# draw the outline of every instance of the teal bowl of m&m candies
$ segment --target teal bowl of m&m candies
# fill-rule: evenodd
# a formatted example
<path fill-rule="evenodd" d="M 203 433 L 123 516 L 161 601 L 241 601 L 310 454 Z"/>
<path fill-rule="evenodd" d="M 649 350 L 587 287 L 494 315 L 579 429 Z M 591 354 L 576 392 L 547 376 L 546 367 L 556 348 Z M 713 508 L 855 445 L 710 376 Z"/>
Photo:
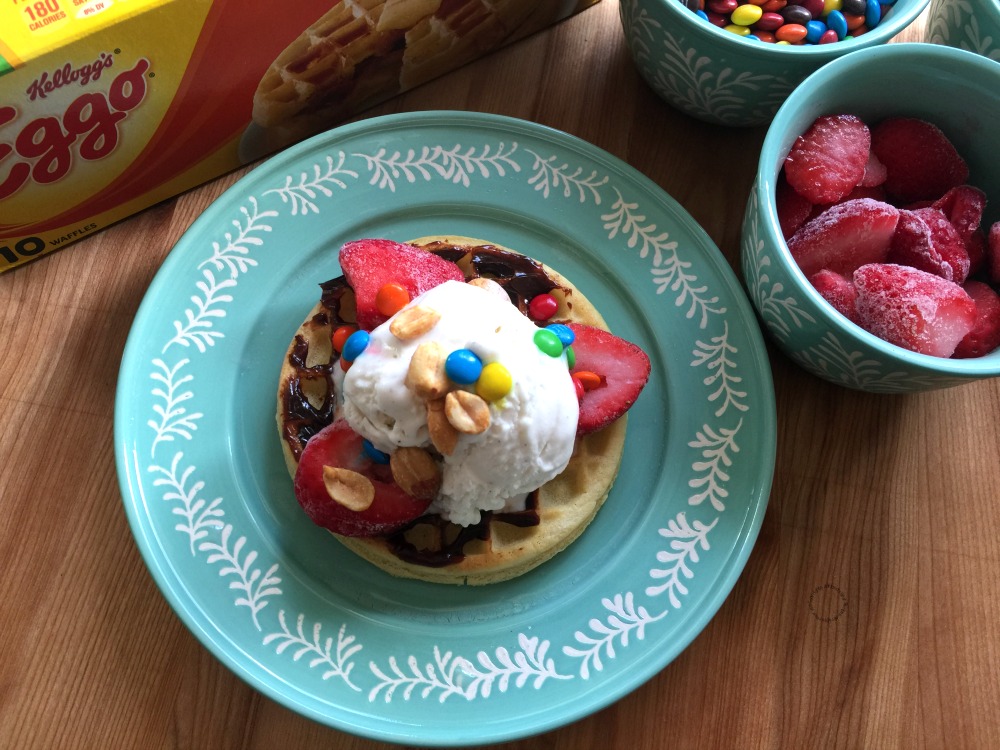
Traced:
<path fill-rule="evenodd" d="M 1000 0 L 932 0 L 928 17 L 928 41 L 938 44 L 948 45 L 976 53 L 1000 62 Z"/>
<path fill-rule="evenodd" d="M 733 126 L 752 126 L 768 123 L 791 91 L 805 78 L 825 64 L 854 51 L 882 45 L 904 30 L 925 8 L 930 0 L 895 0 L 886 3 L 875 0 L 621 0 L 620 19 L 633 60 L 645 81 L 668 103 L 690 116 L 712 123 Z"/>
<path fill-rule="evenodd" d="M 898 43 L 858 51 L 828 64 L 806 79 L 777 111 L 762 144 L 758 170 L 748 201 L 741 233 L 741 265 L 744 283 L 762 325 L 779 348 L 807 372 L 842 386 L 875 393 L 915 392 L 953 386 L 1000 375 L 1000 161 L 996 157 L 996 124 L 1000 119 L 1000 63 L 963 50 L 932 44 Z"/>

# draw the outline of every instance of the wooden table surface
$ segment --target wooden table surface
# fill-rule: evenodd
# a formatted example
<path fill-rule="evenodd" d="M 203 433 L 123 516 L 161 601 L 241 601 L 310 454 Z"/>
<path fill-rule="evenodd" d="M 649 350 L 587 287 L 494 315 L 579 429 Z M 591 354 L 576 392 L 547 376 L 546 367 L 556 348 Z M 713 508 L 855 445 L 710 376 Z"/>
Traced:
<path fill-rule="evenodd" d="M 616 704 L 566 727 L 502 747 L 522 750 L 612 748 L 1000 748 L 1000 425 L 1000 379 L 917 396 L 873 396 L 842 389 L 813 378 L 772 349 L 779 432 L 773 491 L 756 547 L 731 595 L 701 635 L 656 677 Z M 166 254 L 199 213 L 239 176 L 239 171 L 164 203 L 72 247 L 0 277 L 0 497 L 0 748 L 328 748 L 357 750 L 389 747 L 324 727 L 267 699 L 232 674 L 193 637 L 166 603 L 144 565 L 126 521 L 115 471 L 112 429 L 116 379 L 127 333 L 147 286 Z M 605 0 L 579 16 L 379 107 L 372 114 L 425 109 L 478 109 L 532 120 L 576 134 L 639 168 L 679 201 L 709 233 L 736 270 L 741 216 L 765 129 L 729 130 L 689 119 L 660 102 L 638 77 L 623 43 L 616 0 Z M 905 37 L 921 39 L 922 20 Z"/>

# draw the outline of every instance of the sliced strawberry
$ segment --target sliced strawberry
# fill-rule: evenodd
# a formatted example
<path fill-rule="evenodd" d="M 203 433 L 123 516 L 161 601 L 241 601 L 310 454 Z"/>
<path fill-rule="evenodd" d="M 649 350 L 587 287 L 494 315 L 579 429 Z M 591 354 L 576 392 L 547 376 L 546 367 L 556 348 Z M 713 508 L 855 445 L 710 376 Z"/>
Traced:
<path fill-rule="evenodd" d="M 803 225 L 810 217 L 813 210 L 813 204 L 789 186 L 782 172 L 779 176 L 776 186 L 776 210 L 780 226 L 785 240 L 789 239 L 799 227 Z"/>
<path fill-rule="evenodd" d="M 852 276 L 858 293 L 857 307 L 860 324 L 871 333 L 891 343 L 916 352 L 941 357 L 950 357 L 958 344 L 973 329 L 976 319 L 976 304 L 959 285 L 932 274 L 902 265 L 876 263 L 859 267 Z"/>
<path fill-rule="evenodd" d="M 810 281 L 824 299 L 832 305 L 835 309 L 854 323 L 858 323 L 858 316 L 856 308 L 857 292 L 852 279 L 830 270 L 824 269 L 810 277 Z"/>
<path fill-rule="evenodd" d="M 900 215 L 887 258 L 888 262 L 910 266 L 940 276 L 961 285 L 968 276 L 970 263 L 965 245 L 952 225 L 941 211 L 934 208 L 922 208 L 914 211 L 900 209 Z"/>
<path fill-rule="evenodd" d="M 421 500 L 408 495 L 394 482 L 388 465 L 376 463 L 364 453 L 362 437 L 352 430 L 346 420 L 338 419 L 309 439 L 302 453 L 294 480 L 294 491 L 299 504 L 314 523 L 340 535 L 356 537 L 367 537 L 389 533 L 398 529 L 423 514 L 429 505 L 431 500 Z M 327 491 L 324 481 L 324 466 L 348 469 L 362 475 L 371 481 L 375 494 L 373 503 L 364 511 L 354 511 L 334 500 Z"/>
<path fill-rule="evenodd" d="M 969 185 L 961 185 L 947 191 L 943 196 L 933 203 L 933 207 L 942 211 L 954 227 L 965 246 L 967 253 L 975 266 L 969 273 L 977 271 L 981 262 L 980 256 L 983 248 L 982 243 L 983 237 L 979 230 L 986 203 L 986 194 L 981 190 Z"/>
<path fill-rule="evenodd" d="M 900 212 L 891 205 L 870 199 L 857 199 L 835 205 L 801 227 L 788 242 L 789 250 L 805 275 L 809 277 L 825 268 L 843 274 L 849 274 L 863 264 L 885 261 Z"/>
<path fill-rule="evenodd" d="M 963 184 L 968 178 L 969 172 L 968 167 L 944 133 L 934 125 L 919 119 L 898 117 L 884 120 L 871 130 L 871 148 L 887 170 L 885 185 L 887 192 L 902 202 L 936 199 L 953 187 Z"/>
<path fill-rule="evenodd" d="M 817 118 L 805 133 L 797 138 L 784 162 L 784 171 L 789 184 L 794 190 L 814 204 L 833 203 L 840 200 L 862 181 L 868 161 L 871 139 L 868 127 L 858 117 L 851 115 L 828 115 Z"/>
<path fill-rule="evenodd" d="M 853 200 L 868 198 L 879 202 L 888 203 L 885 192 L 882 186 L 867 187 L 859 185 L 854 188 L 850 193 L 841 200 L 831 204 L 823 204 L 813 205 L 807 220 L 812 220 L 834 206 Z"/>
<path fill-rule="evenodd" d="M 987 200 L 986 195 L 983 191 L 975 187 L 963 184 L 949 190 L 937 200 L 933 202 L 932 207 L 938 209 L 944 213 L 964 240 L 979 228 Z"/>
<path fill-rule="evenodd" d="M 648 380 L 651 368 L 649 358 L 643 350 L 634 344 L 601 329 L 572 322 L 569 326 L 576 336 L 572 346 L 575 354 L 575 363 L 572 372 L 587 371 L 598 374 L 601 381 L 598 386 L 584 392 L 580 402 L 580 411 L 577 434 L 585 434 L 603 428 L 624 414 L 633 404 Z"/>
<path fill-rule="evenodd" d="M 954 358 L 968 358 L 984 356 L 1000 346 L 1000 296 L 987 284 L 977 281 L 968 281 L 963 288 L 976 304 L 977 316 L 973 330 L 960 341 L 953 354 Z"/>
<path fill-rule="evenodd" d="M 986 254 L 987 258 L 986 269 L 991 281 L 995 283 L 1000 283 L 1000 220 L 992 225 L 988 234 L 987 239 Z"/>
<path fill-rule="evenodd" d="M 383 286 L 390 283 L 401 284 L 412 298 L 448 280 L 464 281 L 464 275 L 457 265 L 420 248 L 383 239 L 364 239 L 346 243 L 340 251 L 340 263 L 349 284 L 355 292 L 358 325 L 365 330 L 371 330 L 389 317 L 379 312 L 376 305 L 376 295 Z"/>
<path fill-rule="evenodd" d="M 917 209 L 914 213 L 928 226 L 933 250 L 941 260 L 944 270 L 943 277 L 960 284 L 964 283 L 969 273 L 969 257 L 963 240 L 953 225 L 942 212 L 934 208 Z"/>
<path fill-rule="evenodd" d="M 888 171 L 884 164 L 879 160 L 874 151 L 870 151 L 862 179 L 858 182 L 858 187 L 872 188 L 882 186 L 887 179 Z"/>

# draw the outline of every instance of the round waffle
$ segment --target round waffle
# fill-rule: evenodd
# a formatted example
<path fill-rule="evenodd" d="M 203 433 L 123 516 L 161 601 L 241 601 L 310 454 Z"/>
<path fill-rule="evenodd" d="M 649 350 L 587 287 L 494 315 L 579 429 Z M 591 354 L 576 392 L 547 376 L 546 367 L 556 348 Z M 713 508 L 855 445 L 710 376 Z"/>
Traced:
<path fill-rule="evenodd" d="M 602 430 L 577 438 L 570 462 L 564 472 L 531 494 L 526 511 L 486 514 L 479 525 L 463 528 L 432 515 L 416 521 L 406 531 L 385 537 L 362 538 L 333 535 L 353 552 L 393 575 L 439 583 L 479 585 L 506 580 L 525 573 L 563 550 L 583 532 L 604 502 L 618 472 L 624 445 L 626 421 L 624 416 Z M 297 331 L 282 363 L 278 389 L 277 424 L 288 469 L 293 478 L 308 430 L 302 430 L 305 423 L 317 429 L 332 421 L 336 400 L 331 372 L 336 364 L 330 340 L 333 327 L 353 317 L 351 293 L 328 294 L 326 285 L 323 301 L 315 306 Z M 550 292 L 560 303 L 554 319 L 607 328 L 599 312 L 573 284 L 548 266 L 536 264 L 555 286 Z M 477 249 L 515 252 L 485 241 L 464 237 L 442 236 L 420 238 L 409 243 L 443 254 L 465 254 L 458 262 L 469 280 L 479 274 L 468 260 Z"/>

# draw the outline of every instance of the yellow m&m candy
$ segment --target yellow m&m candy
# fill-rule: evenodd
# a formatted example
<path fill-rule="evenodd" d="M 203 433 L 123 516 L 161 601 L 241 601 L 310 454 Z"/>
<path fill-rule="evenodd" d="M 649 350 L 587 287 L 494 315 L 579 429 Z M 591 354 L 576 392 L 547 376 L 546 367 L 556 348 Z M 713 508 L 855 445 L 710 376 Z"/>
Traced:
<path fill-rule="evenodd" d="M 499 400 L 508 394 L 512 387 L 512 378 L 508 369 L 498 362 L 491 362 L 484 366 L 475 387 L 476 393 L 485 400 L 490 402 Z"/>

